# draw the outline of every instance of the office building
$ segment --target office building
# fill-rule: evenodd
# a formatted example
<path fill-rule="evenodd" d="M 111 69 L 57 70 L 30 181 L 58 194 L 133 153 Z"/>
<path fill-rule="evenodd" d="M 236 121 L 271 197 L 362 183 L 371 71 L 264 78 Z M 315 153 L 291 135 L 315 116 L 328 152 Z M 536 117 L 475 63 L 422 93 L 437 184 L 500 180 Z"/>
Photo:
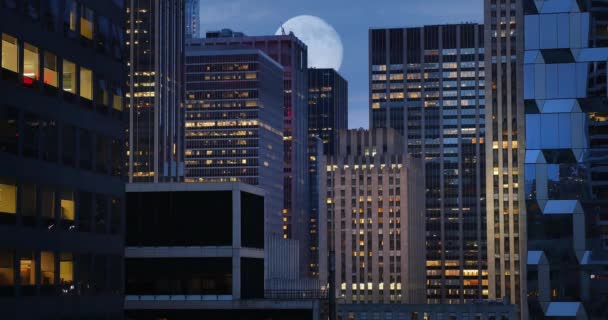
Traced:
<path fill-rule="evenodd" d="M 300 240 L 302 255 L 307 250 L 306 245 L 309 235 L 306 223 L 309 211 L 308 132 L 308 77 L 307 48 L 305 44 L 292 34 L 286 35 L 260 36 L 246 36 L 242 33 L 225 29 L 220 31 L 206 33 L 208 38 L 191 40 L 188 45 L 194 47 L 240 47 L 260 49 L 283 67 L 284 103 L 284 181 L 283 234 L 285 238 Z M 300 272 L 305 273 L 308 268 L 304 259 Z"/>
<path fill-rule="evenodd" d="M 185 150 L 185 182 L 223 182 L 238 181 L 259 186 L 267 192 L 268 215 L 265 219 L 268 233 L 282 238 L 283 205 L 283 67 L 258 49 L 241 49 L 189 47 L 186 53 Z"/>
<path fill-rule="evenodd" d="M 0 80 L 0 229 L 0 319 L 121 318 L 123 311 L 122 287 L 124 188 L 123 180 L 124 156 L 123 138 L 126 120 L 123 110 L 126 69 L 122 55 L 124 43 L 122 32 L 124 9 L 120 1 L 107 2 L 91 1 L 81 2 L 69 1 L 3 1 L 0 10 L 1 57 Z"/>
<path fill-rule="evenodd" d="M 608 58 L 608 43 L 605 31 L 608 26 L 605 1 L 556 0 L 549 2 L 526 2 L 525 17 L 524 91 L 526 136 L 525 165 L 525 198 L 527 206 L 527 297 L 529 319 L 567 318 L 572 319 L 608 319 L 608 189 L 608 139 L 608 107 L 605 102 L 608 89 L 606 81 L 606 62 Z"/>
<path fill-rule="evenodd" d="M 521 277 L 525 275 L 525 240 L 526 236 L 524 190 L 519 186 L 523 179 L 524 149 L 518 147 L 525 145 L 523 91 L 523 5 L 521 0 L 508 0 L 504 1 L 484 0 L 484 19 L 486 23 L 485 42 L 486 54 L 485 58 L 487 83 L 486 90 L 486 100 L 488 104 L 485 115 L 486 121 L 486 194 L 488 277 L 488 293 L 490 299 L 507 299 L 512 303 L 523 306 L 526 304 L 520 300 L 525 296 L 525 287 Z"/>
<path fill-rule="evenodd" d="M 323 145 L 323 154 L 327 156 L 333 155 L 336 149 L 337 131 L 348 129 L 348 83 L 338 72 L 333 69 L 321 69 L 309 68 L 308 73 L 309 127 L 308 131 L 310 136 L 318 136 L 322 139 Z"/>
<path fill-rule="evenodd" d="M 185 9 L 185 34 L 187 39 L 194 38 L 198 38 L 200 35 L 200 27 L 201 29 L 200 20 L 200 0 L 186 0 Z"/>
<path fill-rule="evenodd" d="M 183 180 L 183 118 L 181 105 L 183 98 L 184 30 L 185 26 L 184 13 L 184 0 L 126 0 L 127 15 L 126 24 L 126 40 L 129 59 L 128 64 L 129 104 L 128 154 L 129 182 L 171 182 Z"/>
<path fill-rule="evenodd" d="M 331 221 L 334 232 L 332 245 L 335 251 L 335 284 L 332 288 L 342 303 L 425 303 L 425 276 L 424 261 L 425 257 L 424 212 L 424 183 L 420 160 L 409 157 L 403 150 L 403 140 L 397 131 L 390 129 L 368 130 L 344 130 L 339 133 L 339 148 L 334 156 L 330 157 L 327 164 L 327 197 L 328 217 Z"/>
<path fill-rule="evenodd" d="M 126 320 L 171 319 L 318 319 L 319 301 L 312 299 L 265 299 L 266 295 L 274 295 L 265 290 L 265 248 L 273 246 L 265 243 L 264 210 L 265 192 L 259 188 L 245 183 L 144 183 L 127 185 L 127 206 L 126 291 L 125 303 Z"/>
<path fill-rule="evenodd" d="M 457 24 L 398 29 L 370 29 L 370 123 L 373 128 L 393 128 L 405 137 L 404 152 L 415 158 L 424 159 L 423 173 L 426 180 L 427 303 L 459 303 L 487 297 L 487 280 L 485 214 L 485 121 L 484 26 L 476 24 Z"/>
<path fill-rule="evenodd" d="M 307 243 L 308 251 L 308 256 L 304 258 L 309 262 L 308 277 L 319 279 L 321 285 L 326 285 L 328 281 L 328 229 L 326 196 L 327 192 L 326 177 L 326 166 L 327 158 L 323 155 L 324 149 L 323 140 L 317 136 L 311 136 L 309 143 L 310 202 L 310 215 L 307 222 L 310 236 Z"/>
<path fill-rule="evenodd" d="M 345 319 L 360 320 L 365 319 L 388 320 L 396 319 L 403 320 L 434 319 L 461 320 L 519 320 L 515 306 L 494 301 L 480 301 L 480 302 L 461 304 L 342 304 L 338 306 L 338 318 Z"/>

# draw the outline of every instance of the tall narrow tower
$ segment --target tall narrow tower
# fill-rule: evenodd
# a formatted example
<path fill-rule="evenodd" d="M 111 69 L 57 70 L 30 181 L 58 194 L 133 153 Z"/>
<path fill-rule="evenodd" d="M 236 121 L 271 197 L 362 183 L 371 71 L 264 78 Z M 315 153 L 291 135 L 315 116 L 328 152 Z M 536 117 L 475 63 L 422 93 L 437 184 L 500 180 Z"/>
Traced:
<path fill-rule="evenodd" d="M 486 101 L 486 166 L 487 240 L 489 283 L 489 299 L 505 299 L 524 308 L 525 285 L 526 255 L 525 243 L 526 235 L 526 216 L 524 196 L 524 176 L 523 171 L 525 147 L 523 88 L 523 6 L 521 0 L 508 0 L 504 1 L 484 0 L 485 31 Z"/>
<path fill-rule="evenodd" d="M 127 38 L 129 61 L 129 87 L 128 100 L 130 120 L 129 125 L 129 164 L 129 182 L 174 182 L 183 180 L 183 126 L 181 102 L 182 98 L 182 70 L 184 50 L 184 0 L 127 0 Z"/>

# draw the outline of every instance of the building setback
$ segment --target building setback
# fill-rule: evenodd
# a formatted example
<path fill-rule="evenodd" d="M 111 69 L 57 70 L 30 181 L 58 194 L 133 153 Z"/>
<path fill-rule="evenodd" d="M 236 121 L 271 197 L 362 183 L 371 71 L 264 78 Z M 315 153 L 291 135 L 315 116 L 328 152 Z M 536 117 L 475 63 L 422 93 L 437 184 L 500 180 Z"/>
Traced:
<path fill-rule="evenodd" d="M 184 0 L 125 0 L 127 10 L 126 31 L 129 62 L 129 125 L 128 135 L 129 175 L 129 182 L 166 182 L 183 180 L 183 124 L 181 103 L 183 98 L 183 83 L 184 27 Z"/>
<path fill-rule="evenodd" d="M 486 159 L 486 190 L 488 277 L 488 291 L 490 299 L 507 299 L 512 303 L 525 307 L 525 301 L 520 301 L 526 296 L 525 283 L 521 278 L 525 276 L 526 256 L 525 242 L 526 236 L 526 219 L 523 184 L 524 175 L 523 171 L 525 138 L 523 92 L 523 0 L 508 0 L 504 1 L 484 0 L 485 42 L 486 85 L 486 135 L 485 139 Z"/>
<path fill-rule="evenodd" d="M 309 127 L 308 131 L 310 136 L 318 136 L 322 139 L 323 145 L 323 154 L 327 156 L 335 154 L 338 131 L 348 129 L 348 83 L 338 72 L 333 69 L 320 69 L 310 68 L 308 71 L 308 89 L 309 109 L 308 113 L 309 123 Z"/>
<path fill-rule="evenodd" d="M 259 186 L 268 192 L 266 226 L 268 233 L 282 238 L 283 169 L 283 67 L 258 49 L 244 49 L 189 47 L 186 54 L 185 149 L 185 182 L 223 182 L 238 181 Z"/>
<path fill-rule="evenodd" d="M 424 259 L 425 255 L 424 226 L 424 182 L 420 163 L 403 152 L 401 135 L 391 129 L 375 129 L 370 131 L 364 130 L 344 130 L 339 133 L 339 148 L 334 156 L 330 157 L 327 164 L 327 198 L 328 216 L 334 232 L 332 236 L 335 255 L 335 284 L 332 289 L 343 303 L 425 303 L 425 284 Z"/>
<path fill-rule="evenodd" d="M 543 5 L 529 1 L 525 8 L 525 28 L 524 93 L 526 109 L 525 197 L 527 206 L 527 293 L 529 318 L 608 319 L 608 314 L 608 218 L 608 115 L 606 74 L 608 55 L 608 43 L 605 36 L 607 11 L 604 4 L 589 1 L 557 0 Z"/>
<path fill-rule="evenodd" d="M 405 140 L 403 151 L 415 158 L 424 159 L 423 173 L 426 180 L 427 303 L 460 303 L 487 297 L 487 278 L 485 216 L 485 150 L 484 146 L 485 128 L 485 80 L 484 67 L 483 26 L 476 24 L 457 24 L 398 29 L 370 29 L 370 123 L 373 128 L 392 128 L 402 134 Z"/>
<path fill-rule="evenodd" d="M 259 49 L 283 66 L 284 100 L 284 182 L 283 233 L 285 238 L 300 240 L 301 252 L 303 256 L 308 249 L 306 245 L 310 236 L 306 221 L 309 215 L 309 205 L 308 138 L 308 106 L 307 89 L 308 79 L 307 46 L 292 34 L 286 35 L 264 36 L 246 36 L 242 33 L 225 29 L 220 31 L 207 33 L 207 38 L 193 40 L 187 45 L 195 47 L 220 47 L 233 46 Z M 302 263 L 301 272 L 305 273 L 308 269 L 308 263 L 305 259 L 301 259 Z"/>
<path fill-rule="evenodd" d="M 126 80 L 125 62 L 122 56 L 124 41 L 122 30 L 124 22 L 124 8 L 120 2 L 76 1 L 4 1 L 0 10 L 1 59 L 0 78 L 0 227 L 0 319 L 36 319 L 85 318 L 122 319 L 123 307 L 123 256 L 124 156 L 124 84 Z"/>

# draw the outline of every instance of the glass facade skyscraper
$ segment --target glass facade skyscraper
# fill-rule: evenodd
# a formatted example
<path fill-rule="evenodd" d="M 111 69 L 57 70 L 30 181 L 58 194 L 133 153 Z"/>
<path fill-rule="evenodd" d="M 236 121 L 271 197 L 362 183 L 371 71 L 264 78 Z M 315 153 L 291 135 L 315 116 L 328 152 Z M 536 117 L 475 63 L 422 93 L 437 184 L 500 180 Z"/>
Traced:
<path fill-rule="evenodd" d="M 309 128 L 309 136 L 318 136 L 322 139 L 323 145 L 323 154 L 328 155 L 333 155 L 336 149 L 338 131 L 348 129 L 348 83 L 338 72 L 333 69 L 322 69 L 312 68 L 308 70 Z"/>
<path fill-rule="evenodd" d="M 606 77 L 608 54 L 608 19 L 607 1 L 557 0 L 543 3 L 525 1 L 525 38 L 524 85 L 526 136 L 525 171 L 525 198 L 527 206 L 527 294 L 530 319 L 558 317 L 584 319 L 608 319 L 608 189 L 608 107 L 606 103 L 608 88 Z"/>
<path fill-rule="evenodd" d="M 128 102 L 130 119 L 128 132 L 129 182 L 171 182 L 183 180 L 183 118 L 181 105 L 183 97 L 182 79 L 183 75 L 184 35 L 184 0 L 126 0 L 127 15 L 126 26 L 126 38 L 129 60 L 128 66 L 129 84 Z"/>
<path fill-rule="evenodd" d="M 276 237 L 282 237 L 283 171 L 283 67 L 259 50 L 255 49 L 206 48 L 189 46 L 186 55 L 185 148 L 185 182 L 226 182 L 237 181 L 259 186 L 267 192 L 266 229 L 267 233 Z"/>
<path fill-rule="evenodd" d="M 126 65 L 123 57 L 124 41 L 122 30 L 125 15 L 122 1 L 86 1 L 59 0 L 55 1 L 2 1 L 0 5 L 0 101 L 0 319 L 91 319 L 121 319 L 123 310 L 124 198 L 124 126 L 126 122 L 124 110 L 124 87 L 126 80 Z"/>
<path fill-rule="evenodd" d="M 200 22 L 200 0 L 186 0 L 185 9 L 185 32 L 186 38 L 198 38 L 200 35 L 200 31 L 201 27 Z"/>
<path fill-rule="evenodd" d="M 399 29 L 370 29 L 370 123 L 373 128 L 391 127 L 402 134 L 405 140 L 404 151 L 416 158 L 424 159 L 423 173 L 426 178 L 426 246 L 427 302 L 432 303 L 458 303 L 487 297 L 487 280 L 485 214 L 485 150 L 484 146 L 485 128 L 485 95 L 484 26 L 476 24 L 458 24 Z"/>
<path fill-rule="evenodd" d="M 486 59 L 486 135 L 485 139 L 486 157 L 487 241 L 489 284 L 489 299 L 506 299 L 525 308 L 525 304 L 520 301 L 525 295 L 525 282 L 521 281 L 525 273 L 525 224 L 526 220 L 523 184 L 524 142 L 524 110 L 522 90 L 523 86 L 523 6 L 521 0 L 484 0 L 484 7 Z"/>

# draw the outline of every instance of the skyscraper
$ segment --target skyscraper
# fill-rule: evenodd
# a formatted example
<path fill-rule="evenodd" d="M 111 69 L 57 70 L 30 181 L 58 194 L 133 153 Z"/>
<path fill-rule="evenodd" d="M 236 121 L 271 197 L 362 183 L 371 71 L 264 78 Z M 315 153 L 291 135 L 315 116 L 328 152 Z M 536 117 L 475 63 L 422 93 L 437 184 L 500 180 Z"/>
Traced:
<path fill-rule="evenodd" d="M 326 196 L 327 192 L 326 178 L 326 164 L 327 158 L 323 155 L 324 147 L 322 139 L 317 136 L 311 136 L 309 144 L 310 200 L 310 213 L 307 220 L 309 237 L 306 245 L 309 249 L 305 258 L 308 263 L 309 269 L 308 276 L 319 279 L 321 285 L 326 284 L 328 279 L 327 274 L 328 270 L 327 266 L 328 260 L 328 229 Z"/>
<path fill-rule="evenodd" d="M 526 0 L 525 13 L 524 95 L 526 110 L 525 198 L 527 206 L 527 270 L 527 295 L 530 320 L 555 317 L 586 319 L 604 319 L 608 318 L 608 222 L 608 126 L 607 85 L 606 80 L 608 44 L 605 31 L 608 26 L 606 2 L 565 0 L 541 3 Z"/>
<path fill-rule="evenodd" d="M 487 107 L 485 115 L 486 121 L 486 178 L 488 281 L 489 299 L 508 299 L 511 303 L 526 306 L 521 300 L 525 295 L 525 283 L 521 277 L 525 277 L 526 253 L 525 247 L 526 231 L 525 225 L 526 221 L 523 183 L 524 175 L 523 171 L 525 144 L 523 91 L 523 0 L 508 0 L 504 1 L 484 0 L 485 35 L 486 94 Z"/>
<path fill-rule="evenodd" d="M 333 69 L 322 69 L 308 68 L 309 130 L 309 135 L 314 136 L 318 136 L 322 139 L 323 145 L 323 154 L 328 155 L 332 155 L 336 149 L 338 131 L 348 129 L 348 83 L 338 72 Z"/>
<path fill-rule="evenodd" d="M 158 182 L 179 181 L 183 180 L 183 124 L 181 104 L 183 98 L 182 71 L 184 48 L 184 0 L 126 0 L 127 14 L 127 43 L 129 58 L 129 112 L 130 118 L 128 134 L 129 148 L 129 182 Z"/>
<path fill-rule="evenodd" d="M 337 296 L 345 303 L 425 303 L 425 288 L 424 199 L 423 179 L 420 160 L 409 157 L 402 148 L 403 138 L 393 129 L 375 129 L 371 130 L 344 130 L 339 133 L 339 148 L 334 156 L 330 157 L 327 164 L 327 198 L 328 216 L 333 226 L 333 247 L 335 251 L 335 285 L 330 289 L 336 291 Z"/>
<path fill-rule="evenodd" d="M 185 9 L 185 20 L 186 18 L 185 26 L 185 30 L 186 38 L 198 38 L 200 35 L 200 12 L 199 14 L 200 8 L 200 0 L 186 0 Z"/>
<path fill-rule="evenodd" d="M 120 1 L 93 1 L 79 2 L 69 1 L 3 1 L 0 10 L 1 61 L 0 76 L 0 256 L 0 319 L 121 318 L 124 300 L 122 295 L 123 281 L 122 273 L 124 232 L 124 141 L 124 86 L 126 79 L 126 67 L 123 58 L 124 40 L 122 32 L 124 9 Z"/>
<path fill-rule="evenodd" d="M 308 250 L 305 244 L 308 242 L 309 235 L 306 221 L 309 213 L 308 130 L 308 108 L 307 89 L 308 81 L 307 46 L 292 34 L 286 35 L 262 36 L 245 36 L 241 33 L 226 29 L 219 32 L 209 32 L 206 39 L 191 40 L 189 46 L 214 47 L 220 47 L 233 46 L 259 49 L 283 66 L 284 100 L 284 189 L 283 225 L 284 237 L 292 239 L 300 240 L 301 252 Z M 306 272 L 308 268 L 306 263 L 302 263 L 302 272 Z"/>
<path fill-rule="evenodd" d="M 369 34 L 370 66 L 370 123 L 373 128 L 392 128 L 404 136 L 404 152 L 414 157 L 424 160 L 423 173 L 426 179 L 427 303 L 458 303 L 487 297 L 486 235 L 485 230 L 485 151 L 484 147 L 485 127 L 485 78 L 483 26 L 476 24 L 458 24 L 399 29 L 372 29 Z"/>
<path fill-rule="evenodd" d="M 186 57 L 185 148 L 185 182 L 224 182 L 237 181 L 259 186 L 267 192 L 266 229 L 268 233 L 278 237 L 282 237 L 283 170 L 283 67 L 258 49 L 243 49 L 191 47 L 186 51 Z"/>

